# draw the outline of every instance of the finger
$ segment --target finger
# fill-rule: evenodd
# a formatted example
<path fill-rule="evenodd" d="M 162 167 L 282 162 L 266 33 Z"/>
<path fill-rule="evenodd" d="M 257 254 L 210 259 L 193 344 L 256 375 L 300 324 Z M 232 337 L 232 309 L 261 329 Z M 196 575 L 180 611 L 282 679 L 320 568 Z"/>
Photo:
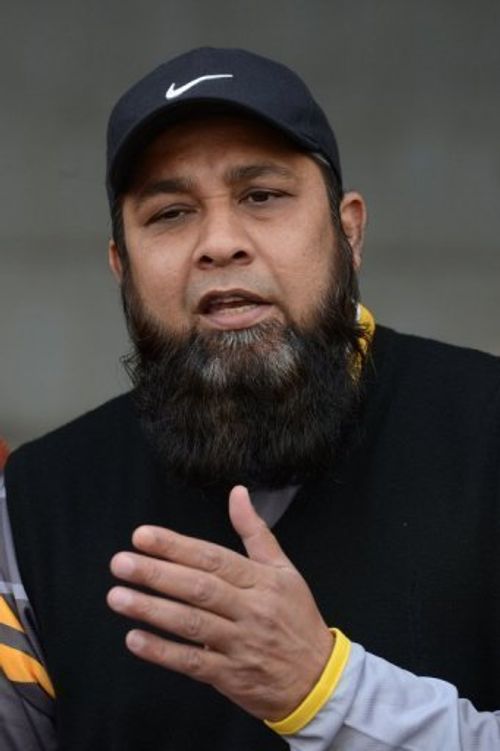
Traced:
<path fill-rule="evenodd" d="M 241 538 L 250 558 L 255 561 L 280 567 L 284 566 L 289 567 L 291 563 L 282 550 L 275 537 L 266 524 L 258 515 L 254 509 L 247 489 L 242 486 L 235 486 L 231 491 L 229 498 L 229 513 L 232 525 Z"/>
<path fill-rule="evenodd" d="M 163 559 L 183 565 L 187 567 L 211 573 L 226 581 L 239 587 L 245 588 L 254 586 L 257 575 L 254 568 L 245 556 L 213 543 L 179 534 L 168 529 L 152 526 L 141 526 L 134 531 L 132 541 L 135 547 L 151 556 Z"/>
<path fill-rule="evenodd" d="M 147 588 L 165 596 L 179 600 L 230 619 L 237 619 L 241 611 L 239 589 L 212 574 L 169 562 L 131 552 L 120 552 L 113 557 L 110 565 L 112 573 L 119 578 L 136 585 Z"/>
<path fill-rule="evenodd" d="M 209 647 L 218 651 L 224 652 L 226 647 L 235 639 L 235 627 L 232 621 L 197 608 L 123 587 L 115 587 L 109 591 L 107 598 L 108 605 L 116 612 L 180 637 Z"/>
<path fill-rule="evenodd" d="M 180 644 L 141 630 L 131 630 L 126 637 L 126 645 L 131 652 L 140 658 L 177 672 L 182 673 L 201 682 L 210 683 L 214 682 L 214 677 L 229 668 L 229 661 L 224 655 L 197 646 Z"/>

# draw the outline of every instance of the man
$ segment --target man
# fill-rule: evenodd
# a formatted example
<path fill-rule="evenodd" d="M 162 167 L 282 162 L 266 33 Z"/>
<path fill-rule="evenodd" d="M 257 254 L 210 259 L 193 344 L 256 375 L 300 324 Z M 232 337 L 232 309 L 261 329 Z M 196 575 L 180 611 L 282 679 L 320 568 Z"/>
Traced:
<path fill-rule="evenodd" d="M 498 401 L 500 365 L 495 358 L 395 333 L 373 323 L 372 315 L 358 304 L 356 272 L 360 265 L 366 211 L 360 194 L 344 191 L 336 142 L 326 118 L 296 74 L 277 64 L 242 51 L 202 49 L 183 55 L 153 71 L 123 96 L 111 115 L 108 139 L 108 190 L 113 220 L 110 265 L 119 282 L 134 351 L 127 363 L 135 390 L 13 454 L 7 468 L 8 519 L 4 523 L 6 546 L 23 605 L 17 619 L 11 599 L 9 635 L 33 631 L 32 607 L 38 625 L 30 672 L 16 672 L 15 656 L 29 647 L 11 644 L 8 689 L 45 686 L 45 697 L 55 694 L 55 740 L 62 749 L 196 749 L 363 748 L 349 730 L 349 709 L 338 719 L 338 708 L 365 656 L 333 624 L 374 652 L 407 669 L 449 680 L 482 709 L 499 707 L 498 595 L 496 586 L 499 473 Z"/>

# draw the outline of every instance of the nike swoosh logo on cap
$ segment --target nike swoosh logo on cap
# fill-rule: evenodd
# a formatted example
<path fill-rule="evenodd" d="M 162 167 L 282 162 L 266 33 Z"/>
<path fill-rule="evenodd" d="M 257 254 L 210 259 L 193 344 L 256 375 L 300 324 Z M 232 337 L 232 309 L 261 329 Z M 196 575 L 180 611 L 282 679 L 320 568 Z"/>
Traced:
<path fill-rule="evenodd" d="M 214 75 L 205 75 L 192 80 L 177 88 L 175 83 L 171 84 L 165 95 L 167 99 L 173 99 L 181 95 L 193 87 L 204 81 L 225 78 L 232 78 L 234 74 L 216 74 Z"/>

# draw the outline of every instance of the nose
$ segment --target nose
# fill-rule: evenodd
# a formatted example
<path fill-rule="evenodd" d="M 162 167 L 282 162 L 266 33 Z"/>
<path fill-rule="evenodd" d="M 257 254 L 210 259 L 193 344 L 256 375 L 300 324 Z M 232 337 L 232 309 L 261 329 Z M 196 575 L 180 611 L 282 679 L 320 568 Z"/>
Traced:
<path fill-rule="evenodd" d="M 244 265 L 250 264 L 254 256 L 253 242 L 237 214 L 237 209 L 231 206 L 218 206 L 207 209 L 200 230 L 200 234 L 196 251 L 196 265 L 202 269 L 209 269 L 213 267 L 223 267 L 231 264 Z"/>

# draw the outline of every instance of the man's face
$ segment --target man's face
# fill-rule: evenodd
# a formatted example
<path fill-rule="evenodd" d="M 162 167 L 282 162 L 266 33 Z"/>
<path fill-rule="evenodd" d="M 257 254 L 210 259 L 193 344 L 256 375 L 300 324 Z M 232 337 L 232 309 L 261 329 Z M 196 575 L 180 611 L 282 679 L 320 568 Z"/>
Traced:
<path fill-rule="evenodd" d="M 131 273 L 135 289 L 149 317 L 171 333 L 183 335 L 193 331 L 236 330 L 271 321 L 307 327 L 314 324 L 318 303 L 331 287 L 337 243 L 324 182 L 320 169 L 313 159 L 297 150 L 275 130 L 260 122 L 243 117 L 221 116 L 185 122 L 172 126 L 150 144 L 144 153 L 123 204 L 123 220 Z M 112 245 L 112 266 L 119 275 L 121 270 L 116 250 Z"/>
<path fill-rule="evenodd" d="M 331 462 L 358 400 L 359 384 L 353 376 L 353 355 L 359 356 L 360 331 L 355 320 L 356 282 L 354 270 L 358 260 L 364 211 L 361 198 L 351 193 L 340 209 L 346 233 L 337 237 L 322 173 L 315 162 L 266 125 L 244 118 L 212 117 L 171 127 L 147 148 L 122 202 L 128 266 L 123 270 L 117 246 L 110 244 L 111 266 L 122 282 L 123 299 L 135 351 L 127 360 L 143 427 L 167 467 L 186 479 L 205 485 L 215 482 L 280 485 L 312 475 Z"/>

